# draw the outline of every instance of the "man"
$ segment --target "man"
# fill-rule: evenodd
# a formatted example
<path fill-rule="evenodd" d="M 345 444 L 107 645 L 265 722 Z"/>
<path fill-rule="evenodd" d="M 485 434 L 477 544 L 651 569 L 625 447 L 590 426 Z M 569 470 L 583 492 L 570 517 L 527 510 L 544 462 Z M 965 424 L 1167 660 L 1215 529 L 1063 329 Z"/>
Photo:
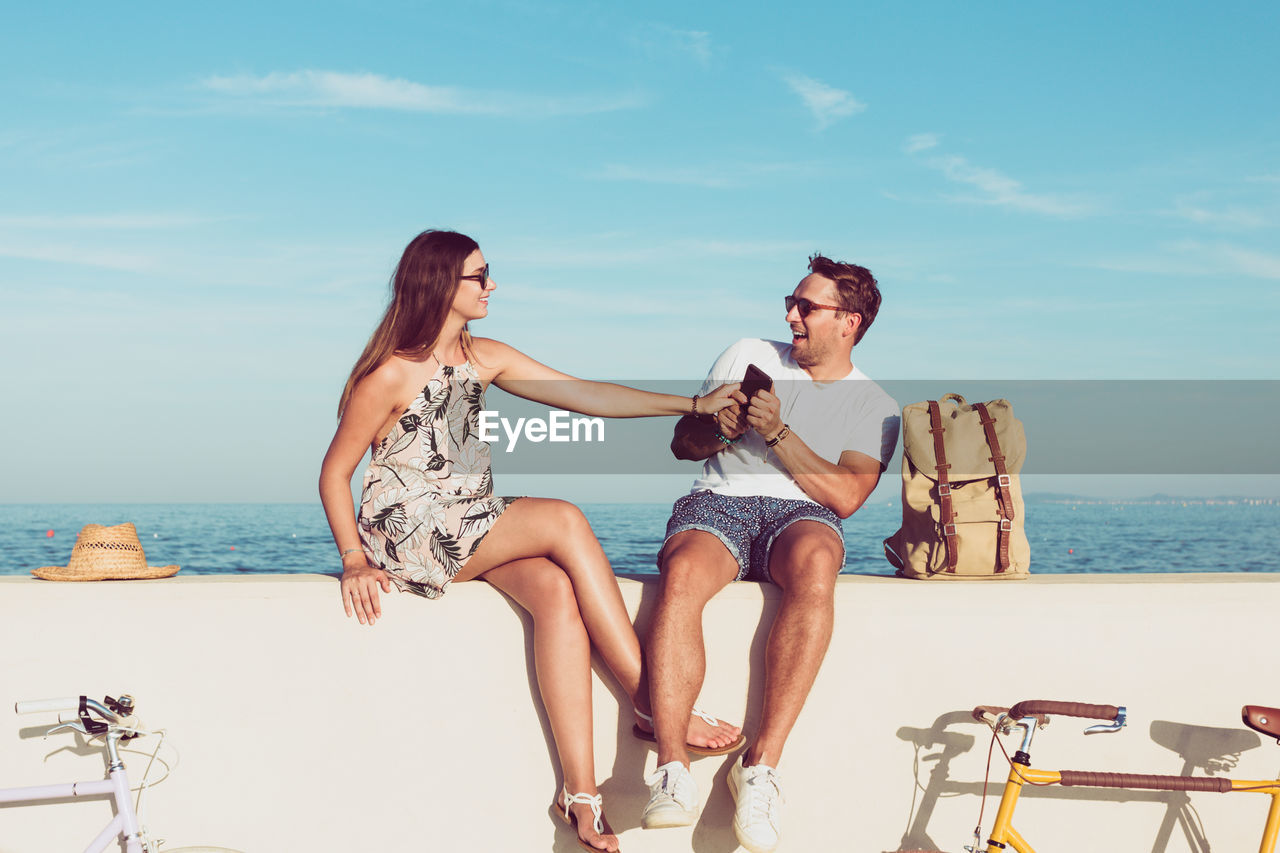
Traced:
<path fill-rule="evenodd" d="M 869 270 L 816 255 L 809 260 L 810 272 L 785 300 L 791 343 L 744 339 L 727 349 L 713 366 L 703 390 L 741 380 L 751 363 L 773 378 L 772 388 L 747 396 L 736 391 L 737 403 L 712 417 L 684 416 L 676 427 L 671 449 L 679 459 L 706 460 L 691 492 L 675 503 L 659 561 L 663 581 L 649 640 L 650 681 L 658 749 L 657 770 L 647 779 L 652 795 L 641 820 L 645 828 L 688 825 L 697 817 L 698 797 L 685 744 L 686 725 L 706 672 L 701 613 L 709 600 L 732 580 L 750 579 L 775 583 L 783 594 L 767 643 L 763 708 L 758 736 L 728 775 L 735 802 L 734 830 L 740 843 L 752 853 L 768 853 L 778 847 L 780 784 L 777 768 L 784 745 L 816 677 L 833 631 L 835 580 L 845 561 L 841 520 L 856 511 L 875 488 L 896 444 L 900 418 L 897 403 L 852 365 L 851 352 L 875 320 L 882 296 Z"/>

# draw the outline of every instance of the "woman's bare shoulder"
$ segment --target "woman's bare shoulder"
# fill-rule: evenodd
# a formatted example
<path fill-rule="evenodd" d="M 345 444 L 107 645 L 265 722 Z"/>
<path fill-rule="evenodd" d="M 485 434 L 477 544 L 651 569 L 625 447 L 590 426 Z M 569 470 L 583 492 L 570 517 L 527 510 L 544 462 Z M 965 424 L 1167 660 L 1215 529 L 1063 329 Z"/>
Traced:
<path fill-rule="evenodd" d="M 471 348 L 474 355 L 474 365 L 486 384 L 502 373 L 511 365 L 513 358 L 520 355 L 519 351 L 509 345 L 494 339 L 476 337 L 471 340 Z"/>
<path fill-rule="evenodd" d="M 384 403 L 391 408 L 396 408 L 417 393 L 426 381 L 420 378 L 427 373 L 424 363 L 396 355 L 392 355 L 376 367 L 358 383 L 356 390 Z"/>
<path fill-rule="evenodd" d="M 481 360 L 498 360 L 509 356 L 517 351 L 509 345 L 494 339 L 478 337 L 473 337 L 471 343 L 476 356 Z"/>
<path fill-rule="evenodd" d="M 412 363 L 401 357 L 393 355 L 382 362 L 361 380 L 361 384 L 368 383 L 373 387 L 384 389 L 401 384 L 409 379 L 412 367 Z"/>

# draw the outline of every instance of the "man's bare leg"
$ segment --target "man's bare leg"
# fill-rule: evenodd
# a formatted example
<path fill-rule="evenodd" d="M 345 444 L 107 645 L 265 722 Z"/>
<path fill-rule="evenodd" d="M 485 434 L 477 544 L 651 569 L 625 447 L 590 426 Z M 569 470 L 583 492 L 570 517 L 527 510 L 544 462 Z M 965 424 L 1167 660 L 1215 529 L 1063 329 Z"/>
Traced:
<path fill-rule="evenodd" d="M 725 545 L 714 535 L 705 531 L 691 530 L 674 535 L 667 543 L 662 555 L 662 584 L 648 643 L 649 684 L 658 748 L 657 766 L 677 760 L 688 766 L 689 760 L 684 742 L 691 712 L 705 676 L 705 648 L 703 639 L 702 616 L 705 605 L 721 589 L 737 576 L 738 566 Z"/>
<path fill-rule="evenodd" d="M 774 543 L 770 559 L 770 575 L 782 591 L 782 600 L 767 641 L 764 704 L 759 735 L 744 756 L 743 765 L 763 764 L 777 769 L 783 748 L 815 680 L 830 642 L 834 620 L 834 591 L 836 579 L 843 562 L 843 550 L 838 536 L 826 525 L 812 521 L 800 521 L 789 526 Z"/>

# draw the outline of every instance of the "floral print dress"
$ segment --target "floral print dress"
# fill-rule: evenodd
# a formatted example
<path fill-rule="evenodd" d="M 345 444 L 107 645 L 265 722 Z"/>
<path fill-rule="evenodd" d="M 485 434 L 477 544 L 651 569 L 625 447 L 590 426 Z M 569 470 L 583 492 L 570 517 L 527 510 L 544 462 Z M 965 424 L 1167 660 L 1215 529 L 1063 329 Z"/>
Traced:
<path fill-rule="evenodd" d="M 478 438 L 478 422 L 483 403 L 483 385 L 469 361 L 457 366 L 441 365 L 431 380 L 374 450 L 364 480 L 358 522 L 363 549 L 371 564 L 385 570 L 400 588 L 431 598 L 439 598 L 508 505 L 517 498 L 493 496 L 489 446 Z"/>

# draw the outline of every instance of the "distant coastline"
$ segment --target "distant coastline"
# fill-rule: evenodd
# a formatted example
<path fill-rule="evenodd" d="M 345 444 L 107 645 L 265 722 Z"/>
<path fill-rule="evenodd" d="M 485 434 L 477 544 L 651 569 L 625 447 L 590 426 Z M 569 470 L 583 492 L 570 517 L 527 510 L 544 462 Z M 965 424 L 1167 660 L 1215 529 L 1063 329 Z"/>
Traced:
<path fill-rule="evenodd" d="M 1280 505 L 1280 496 L 1265 497 L 1220 495 L 1216 496 L 1186 496 L 1157 494 L 1141 497 L 1121 497 L 1089 496 L 1070 493 L 1046 492 L 1026 492 L 1023 497 L 1026 504 L 1149 505 Z M 145 500 L 141 501 L 0 501 L 0 508 L 9 508 L 85 506 L 157 507 L 236 506 L 261 506 L 320 507 L 319 500 L 297 501 L 203 501 L 199 500 L 167 501 Z M 628 501 L 573 500 L 583 506 L 646 506 L 671 505 L 671 499 Z M 881 497 L 876 495 L 876 504 L 884 503 Z"/>
<path fill-rule="evenodd" d="M 1102 505 L 1280 505 L 1280 498 L 1274 497 L 1224 496 L 1202 497 L 1180 496 L 1161 494 L 1132 498 L 1111 498 L 1060 493 L 1043 492 L 1025 494 L 1024 499 L 1027 504 L 1079 504 Z"/>
<path fill-rule="evenodd" d="M 1280 572 L 1280 524 L 1275 524 L 1280 498 L 1225 495 L 1195 498 L 1157 494 L 1135 498 L 1098 498 L 1063 492 L 1034 492 L 1027 495 L 1026 518 L 1035 574 L 1119 574 L 1193 572 Z M 0 509 L 0 575 L 26 574 L 34 568 L 67 564 L 78 532 L 86 524 L 133 523 L 153 565 L 179 564 L 185 574 L 307 574 L 335 572 L 336 549 L 319 502 L 287 504 L 252 503 L 52 504 L 9 505 Z M 671 505 L 656 503 L 585 503 L 580 504 L 619 575 L 652 576 Z M 882 540 L 900 526 L 902 516 L 896 493 L 865 504 L 845 528 L 848 573 L 891 575 L 892 567 L 883 557 Z"/>

